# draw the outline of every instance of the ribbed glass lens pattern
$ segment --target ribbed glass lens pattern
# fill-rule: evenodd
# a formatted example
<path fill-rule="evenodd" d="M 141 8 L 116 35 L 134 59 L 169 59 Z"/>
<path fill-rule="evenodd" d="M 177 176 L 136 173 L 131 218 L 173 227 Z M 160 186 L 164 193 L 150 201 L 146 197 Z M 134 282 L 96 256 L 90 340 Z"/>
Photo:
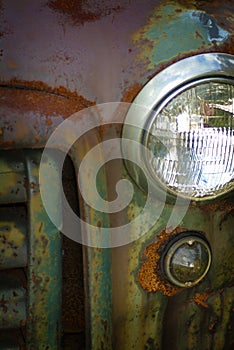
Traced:
<path fill-rule="evenodd" d="M 163 108 L 159 114 L 155 115 L 151 127 L 147 145 L 150 151 L 149 163 L 152 171 L 162 183 L 174 191 L 190 197 L 201 197 L 215 195 L 223 192 L 232 188 L 234 183 L 234 130 L 233 126 L 234 110 L 234 89 L 232 84 L 211 82 L 201 84 L 185 91 L 173 99 Z"/>

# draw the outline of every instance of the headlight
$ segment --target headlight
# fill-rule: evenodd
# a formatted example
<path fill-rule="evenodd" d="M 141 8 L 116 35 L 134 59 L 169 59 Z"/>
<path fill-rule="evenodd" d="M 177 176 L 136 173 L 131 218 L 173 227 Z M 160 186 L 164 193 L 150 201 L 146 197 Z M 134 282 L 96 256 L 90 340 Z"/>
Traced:
<path fill-rule="evenodd" d="M 136 139 L 144 146 L 145 152 L 123 148 L 124 152 L 138 158 L 142 160 L 142 168 L 156 188 L 164 188 L 173 193 L 196 200 L 213 198 L 234 189 L 234 125 L 233 121 L 234 115 L 234 60 L 233 56 L 222 54 L 204 54 L 185 59 L 172 65 L 153 78 L 142 90 L 134 102 L 127 115 L 123 132 L 123 137 Z M 136 175 L 137 171 L 132 163 L 127 163 L 128 170 L 140 186 L 144 188 L 144 181 L 141 177 Z M 146 108 L 143 114 L 141 108 L 137 111 L 136 105 L 142 105 Z M 130 128 L 128 124 L 136 126 L 136 128 Z"/>

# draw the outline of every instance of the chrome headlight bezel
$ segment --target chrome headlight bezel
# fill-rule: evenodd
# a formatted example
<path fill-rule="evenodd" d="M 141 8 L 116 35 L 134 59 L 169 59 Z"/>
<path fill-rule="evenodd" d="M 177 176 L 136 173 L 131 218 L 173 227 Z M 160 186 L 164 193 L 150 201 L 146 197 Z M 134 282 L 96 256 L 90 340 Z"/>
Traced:
<path fill-rule="evenodd" d="M 219 53 L 208 53 L 190 57 L 177 62 L 168 67 L 159 73 L 146 84 L 137 96 L 130 107 L 126 116 L 122 132 L 122 137 L 128 139 L 134 140 L 138 142 L 146 148 L 149 136 L 149 132 L 156 117 L 165 106 L 177 96 L 185 91 L 194 87 L 208 82 L 234 85 L 234 58 L 232 55 Z M 209 195 L 200 197 L 192 197 L 179 192 L 172 189 L 167 186 L 152 172 L 147 159 L 147 152 L 142 152 L 142 147 L 126 147 L 124 142 L 122 146 L 124 159 L 135 159 L 137 164 L 142 164 L 141 169 L 132 162 L 125 161 L 129 174 L 142 189 L 147 192 L 148 184 L 150 180 L 152 187 L 157 191 L 157 196 L 160 195 L 160 189 L 165 190 L 174 197 L 177 196 L 188 198 L 192 200 L 199 201 L 210 200 L 225 194 L 233 190 L 234 186 L 233 182 L 228 186 L 221 190 Z"/>

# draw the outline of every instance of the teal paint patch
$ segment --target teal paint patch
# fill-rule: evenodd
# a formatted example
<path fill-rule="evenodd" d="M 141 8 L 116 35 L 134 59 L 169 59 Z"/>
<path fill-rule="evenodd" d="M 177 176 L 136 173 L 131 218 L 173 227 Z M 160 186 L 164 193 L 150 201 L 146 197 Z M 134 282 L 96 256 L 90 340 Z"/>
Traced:
<path fill-rule="evenodd" d="M 229 33 L 216 24 L 215 20 L 209 15 L 202 11 L 190 10 L 185 10 L 173 5 L 162 7 L 161 11 L 157 11 L 150 20 L 150 23 L 139 32 L 135 38 L 136 43 L 140 45 L 143 51 L 141 55 L 150 60 L 150 66 L 153 64 L 163 62 L 175 57 L 179 54 L 194 51 L 204 47 L 208 47 L 215 41 L 219 43 L 224 41 L 228 38 Z"/>

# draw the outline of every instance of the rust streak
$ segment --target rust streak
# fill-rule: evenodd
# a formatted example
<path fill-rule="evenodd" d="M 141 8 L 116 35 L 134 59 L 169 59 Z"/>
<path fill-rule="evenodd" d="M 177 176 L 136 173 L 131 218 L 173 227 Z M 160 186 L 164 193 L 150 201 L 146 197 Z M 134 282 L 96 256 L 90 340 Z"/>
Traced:
<path fill-rule="evenodd" d="M 209 292 L 211 293 L 206 293 L 202 294 L 197 292 L 193 298 L 189 300 L 195 302 L 196 304 L 201 306 L 205 308 L 209 308 L 209 305 L 207 304 L 207 300 L 214 295 L 218 293 L 222 293 L 224 289 L 220 289 L 222 290 L 215 291 Z"/>
<path fill-rule="evenodd" d="M 5 108 L 15 109 L 23 114 L 30 113 L 40 113 L 40 116 L 48 117 L 45 122 L 48 127 L 52 124 L 52 117 L 58 116 L 62 116 L 64 119 L 69 117 L 70 115 L 83 109 L 94 105 L 95 103 L 88 100 L 74 92 L 71 92 L 62 87 L 53 89 L 41 82 L 28 82 L 13 80 L 7 83 L 1 83 L 2 89 L 0 89 L 0 97 L 5 96 L 2 100 L 2 107 Z M 38 125 L 33 125 L 33 128 L 37 131 L 39 131 Z"/>
<path fill-rule="evenodd" d="M 137 95 L 140 91 L 142 88 L 142 84 L 136 83 L 135 84 L 129 87 L 124 91 L 123 96 L 121 100 L 121 102 L 128 102 L 128 103 L 132 102 Z"/>

